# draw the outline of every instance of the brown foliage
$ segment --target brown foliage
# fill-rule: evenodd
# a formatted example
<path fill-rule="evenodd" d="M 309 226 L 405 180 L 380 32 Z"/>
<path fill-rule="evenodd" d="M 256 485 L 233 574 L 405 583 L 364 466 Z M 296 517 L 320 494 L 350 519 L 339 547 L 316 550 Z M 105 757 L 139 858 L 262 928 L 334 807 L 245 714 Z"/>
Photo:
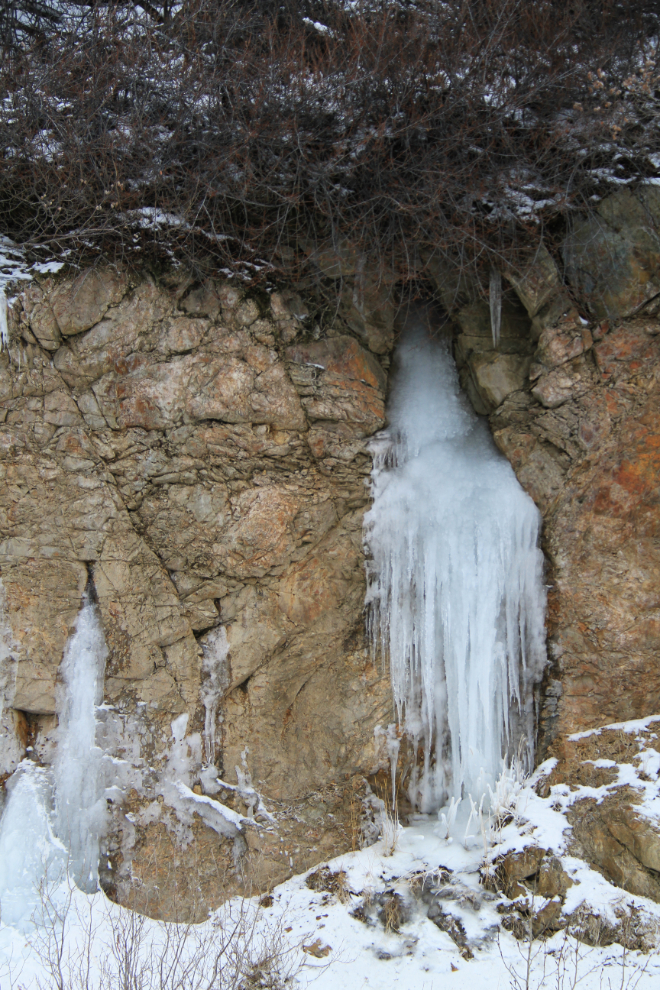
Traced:
<path fill-rule="evenodd" d="M 170 259 L 230 268 L 256 279 L 280 270 L 305 272 L 317 246 L 347 238 L 405 278 L 416 268 L 415 250 L 431 248 L 486 269 L 503 258 L 514 265 L 520 245 L 541 230 L 548 240 L 574 210 L 588 208 L 613 182 L 657 173 L 659 74 L 655 4 L 584 0 L 455 0 L 396 5 L 363 3 L 350 10 L 335 3 L 281 6 L 226 0 L 185 0 L 179 6 L 63 3 L 56 30 L 33 31 L 6 49 L 1 75 L 0 142 L 5 158 L 0 178 L 0 204 L 9 235 L 53 252 L 99 251 L 125 260 L 147 247 Z"/>

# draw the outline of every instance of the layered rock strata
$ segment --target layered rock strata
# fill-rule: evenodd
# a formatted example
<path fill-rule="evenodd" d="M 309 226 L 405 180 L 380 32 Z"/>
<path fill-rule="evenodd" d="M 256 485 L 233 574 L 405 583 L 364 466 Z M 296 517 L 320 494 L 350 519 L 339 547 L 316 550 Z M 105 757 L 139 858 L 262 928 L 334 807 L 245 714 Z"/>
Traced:
<path fill-rule="evenodd" d="M 99 739 L 104 748 L 111 821 L 102 867 L 102 884 L 117 898 L 164 917 L 198 917 L 232 890 L 266 886 L 360 842 L 363 778 L 389 763 L 381 727 L 393 722 L 388 673 L 374 664 L 364 644 L 362 522 L 371 463 L 365 440 L 382 425 L 396 310 L 391 289 L 346 242 L 315 256 L 320 275 L 338 285 L 338 314 L 320 324 L 293 291 L 247 296 L 232 282 L 158 284 L 111 270 L 93 270 L 32 284 L 10 312 L 10 348 L 0 356 L 0 555 L 3 621 L 0 631 L 1 772 L 6 778 L 26 754 L 47 764 L 52 760 L 59 702 L 58 668 L 86 587 L 97 599 L 109 651 Z M 660 196 L 655 186 L 605 199 L 595 217 L 576 224 L 564 244 L 564 276 L 541 244 L 525 273 L 506 272 L 500 345 L 492 344 L 489 307 L 465 275 L 421 251 L 419 274 L 433 284 L 455 331 L 453 346 L 464 386 L 478 412 L 489 417 L 496 442 L 543 513 L 549 585 L 549 665 L 540 701 L 540 752 L 566 756 L 568 733 L 660 710 L 660 560 L 658 556 L 660 449 Z"/>

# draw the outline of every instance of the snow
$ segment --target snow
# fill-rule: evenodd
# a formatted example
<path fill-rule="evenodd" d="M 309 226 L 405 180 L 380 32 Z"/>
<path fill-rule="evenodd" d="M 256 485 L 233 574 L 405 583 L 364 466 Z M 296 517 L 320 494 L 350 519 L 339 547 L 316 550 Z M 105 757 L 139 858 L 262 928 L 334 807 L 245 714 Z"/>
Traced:
<path fill-rule="evenodd" d="M 596 735 L 600 735 L 605 731 L 623 731 L 630 734 L 634 733 L 637 734 L 647 730 L 652 723 L 656 721 L 660 722 L 660 715 L 652 715 L 642 719 L 631 720 L 626 722 L 613 723 L 597 728 L 575 733 L 568 736 L 568 741 L 576 741 Z"/>
<path fill-rule="evenodd" d="M 204 924 L 179 928 L 186 941 L 183 955 L 192 954 L 217 925 L 236 925 L 256 946 L 260 955 L 267 945 L 291 977 L 291 989 L 342 990 L 443 990 L 447 985 L 466 990 L 507 990 L 525 977 L 529 945 L 501 929 L 500 897 L 485 890 L 479 880 L 485 857 L 482 836 L 443 839 L 434 816 L 417 815 L 408 827 L 400 829 L 393 853 L 383 838 L 370 847 L 329 860 L 329 872 L 344 875 L 341 894 L 307 886 L 308 874 L 294 877 L 272 890 L 272 905 L 261 907 L 258 899 L 229 901 Z M 560 932 L 545 940 L 531 943 L 531 988 L 549 987 L 570 990 L 575 971 L 584 990 L 596 990 L 621 985 L 623 950 L 618 944 L 594 949 Z M 62 881 L 49 886 L 46 908 L 56 905 L 66 921 L 64 960 L 86 949 L 92 931 L 90 990 L 96 990 L 101 960 L 108 967 L 119 926 L 126 925 L 131 913 L 108 902 L 101 893 L 86 895 Z M 554 787 L 547 798 L 539 798 L 532 786 L 555 765 L 550 760 L 528 780 L 517 784 L 511 805 L 515 819 L 499 831 L 499 841 L 487 848 L 486 862 L 496 859 L 503 851 L 531 844 L 560 851 L 570 828 L 563 812 L 554 811 L 561 788 Z M 565 913 L 585 907 L 615 924 L 621 911 L 633 911 L 649 925 L 660 925 L 660 906 L 615 887 L 581 861 L 565 854 L 561 863 L 574 881 L 566 896 Z M 33 987 L 44 976 L 43 939 L 48 933 L 47 917 L 38 932 L 9 923 L 5 912 L 0 930 L 0 980 L 3 988 Z M 465 958 L 464 950 L 427 917 L 427 909 L 417 892 L 424 877 L 441 900 L 443 912 L 461 925 L 474 959 Z M 660 957 L 629 951 L 625 953 L 626 972 L 641 990 L 656 988 L 660 979 Z M 403 908 L 403 922 L 388 930 L 378 914 L 379 898 L 397 895 Z M 145 954 L 164 942 L 165 927 L 148 919 L 144 921 L 142 949 Z"/>
<path fill-rule="evenodd" d="M 195 809 L 211 828 L 220 834 L 231 837 L 235 837 L 243 824 L 250 821 L 243 816 L 208 796 L 197 794 L 181 781 L 175 781 L 174 786 L 182 798 L 198 806 Z"/>
<path fill-rule="evenodd" d="M 313 20 L 307 17 L 303 17 L 302 20 L 306 25 L 313 28 L 322 34 L 333 34 L 328 27 L 320 22 Z"/>
<path fill-rule="evenodd" d="M 369 554 L 367 599 L 371 640 L 388 657 L 398 722 L 412 740 L 413 752 L 423 746 L 424 770 L 413 775 L 407 792 L 413 805 L 426 812 L 436 810 L 452 797 L 462 801 L 471 795 L 477 803 L 495 786 L 504 762 L 521 750 L 528 767 L 533 759 L 533 690 L 545 663 L 543 558 L 539 546 L 540 516 L 530 497 L 523 492 L 508 461 L 496 449 L 486 425 L 474 414 L 460 388 L 456 368 L 445 341 L 432 339 L 414 315 L 398 349 L 389 414 L 390 426 L 373 441 L 373 508 L 365 515 L 365 539 Z"/>

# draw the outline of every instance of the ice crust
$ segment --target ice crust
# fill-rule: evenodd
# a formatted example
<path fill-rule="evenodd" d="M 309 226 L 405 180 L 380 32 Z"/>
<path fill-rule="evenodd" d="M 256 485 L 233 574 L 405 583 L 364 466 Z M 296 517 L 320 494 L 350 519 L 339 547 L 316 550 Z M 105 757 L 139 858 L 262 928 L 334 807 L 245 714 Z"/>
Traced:
<path fill-rule="evenodd" d="M 204 742 L 206 763 L 210 765 L 215 764 L 216 752 L 216 727 L 219 701 L 229 685 L 228 660 L 229 645 L 225 626 L 220 626 L 208 633 L 202 646 L 203 656 L 203 670 L 206 676 L 201 695 L 205 710 Z"/>
<path fill-rule="evenodd" d="M 419 810 L 430 813 L 451 799 L 480 798 L 497 781 L 505 762 L 518 755 L 530 769 L 533 763 L 534 715 L 533 691 L 546 661 L 544 622 L 546 597 L 543 579 L 543 556 L 539 547 L 540 513 L 518 482 L 507 460 L 496 449 L 485 422 L 475 415 L 462 392 L 447 340 L 432 337 L 420 318 L 412 316 L 399 344 L 391 397 L 388 407 L 389 427 L 373 439 L 372 507 L 365 517 L 365 537 L 368 554 L 368 625 L 373 646 L 389 658 L 395 706 L 400 726 L 411 739 L 414 753 L 423 748 L 423 765 L 412 773 L 408 795 Z"/>

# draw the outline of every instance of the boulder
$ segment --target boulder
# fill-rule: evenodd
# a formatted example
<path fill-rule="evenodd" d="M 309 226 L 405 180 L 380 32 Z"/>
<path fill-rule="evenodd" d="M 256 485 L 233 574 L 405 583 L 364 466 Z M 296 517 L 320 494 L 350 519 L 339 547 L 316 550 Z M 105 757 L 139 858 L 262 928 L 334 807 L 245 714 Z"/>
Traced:
<path fill-rule="evenodd" d="M 127 279 L 123 274 L 107 269 L 89 269 L 83 270 L 73 281 L 65 280 L 59 281 L 48 295 L 48 301 L 60 331 L 65 336 L 76 335 L 89 329 L 100 321 L 111 306 L 117 306 L 127 291 Z"/>
<path fill-rule="evenodd" d="M 657 195 L 650 186 L 634 192 L 626 187 L 603 200 L 594 216 L 576 223 L 564 244 L 563 253 L 567 273 L 573 287 L 585 301 L 596 318 L 624 318 L 632 315 L 660 291 L 660 238 L 658 233 Z"/>

